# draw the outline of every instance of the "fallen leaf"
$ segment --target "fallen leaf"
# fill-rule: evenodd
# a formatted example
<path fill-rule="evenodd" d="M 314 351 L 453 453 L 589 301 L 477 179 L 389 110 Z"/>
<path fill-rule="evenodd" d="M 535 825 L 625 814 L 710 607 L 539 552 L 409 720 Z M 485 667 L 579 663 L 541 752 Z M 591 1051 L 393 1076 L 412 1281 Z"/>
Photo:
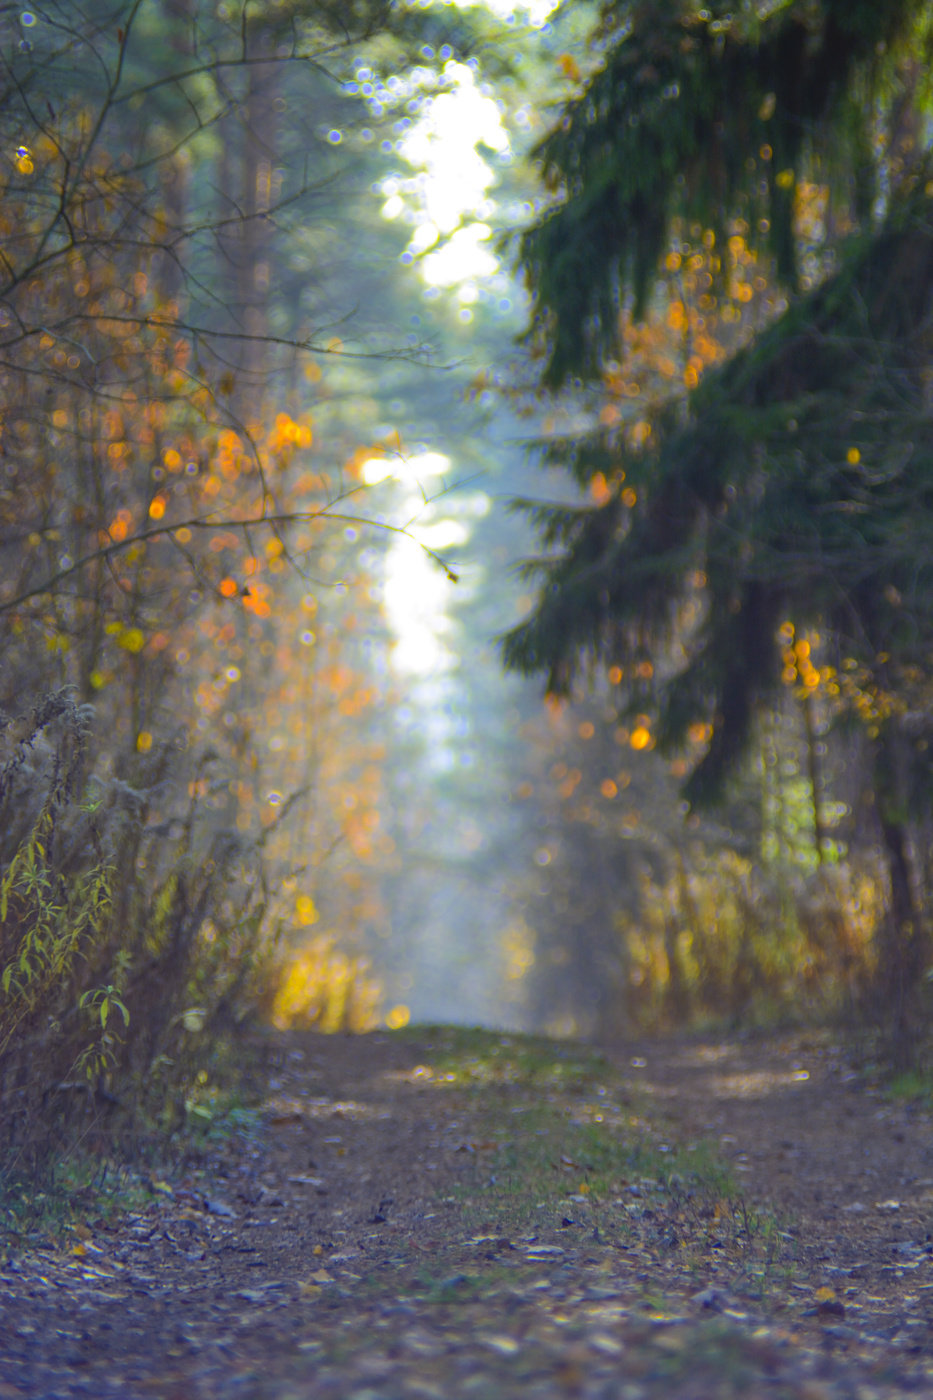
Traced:
<path fill-rule="evenodd" d="M 278 1097 L 266 1102 L 262 1107 L 260 1111 L 272 1126 L 285 1125 L 301 1121 L 305 1115 L 304 1106 L 298 1100 L 291 1098 Z"/>
<path fill-rule="evenodd" d="M 488 1335 L 479 1339 L 485 1346 L 501 1355 L 508 1356 L 516 1354 L 520 1349 L 519 1343 L 512 1337 L 501 1335 Z"/>
<path fill-rule="evenodd" d="M 311 1279 L 314 1283 L 321 1284 L 333 1283 L 335 1281 L 326 1269 L 321 1269 L 310 1275 Z"/>
<path fill-rule="evenodd" d="M 897 1212 L 900 1208 L 900 1202 L 895 1199 L 889 1199 L 884 1201 L 875 1203 L 875 1207 L 879 1212 L 888 1213 Z"/>
<path fill-rule="evenodd" d="M 236 1219 L 236 1215 L 230 1206 L 223 1202 L 205 1198 L 205 1208 L 208 1212 L 225 1218 Z"/>
<path fill-rule="evenodd" d="M 723 1290 L 715 1287 L 708 1287 L 690 1296 L 692 1301 L 705 1309 L 722 1312 L 737 1301 Z"/>
<path fill-rule="evenodd" d="M 587 1339 L 590 1346 L 605 1355 L 616 1356 L 620 1355 L 624 1349 L 622 1343 L 607 1334 L 594 1334 Z"/>
<path fill-rule="evenodd" d="M 93 1231 L 86 1225 L 82 1223 L 78 1223 L 73 1226 L 74 1232 L 79 1239 L 86 1242 L 93 1238 Z"/>

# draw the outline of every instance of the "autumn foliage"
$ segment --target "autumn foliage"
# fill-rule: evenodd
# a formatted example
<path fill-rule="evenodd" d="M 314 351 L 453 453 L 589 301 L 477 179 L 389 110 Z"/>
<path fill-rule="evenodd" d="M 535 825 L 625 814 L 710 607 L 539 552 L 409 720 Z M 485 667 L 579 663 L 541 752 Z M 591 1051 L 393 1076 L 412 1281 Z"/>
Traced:
<path fill-rule="evenodd" d="M 177 123 L 177 144 L 165 155 L 144 160 L 145 131 L 120 103 L 119 82 L 96 91 L 79 63 L 67 72 L 73 86 L 49 119 L 16 118 L 29 143 L 8 148 L 3 157 L 0 244 L 0 680 L 5 831 L 0 839 L 0 1124 L 12 1144 L 47 1144 L 79 1114 L 128 1129 L 141 1111 L 148 1122 L 183 1123 L 194 1085 L 219 1070 L 233 1035 L 275 996 L 292 938 L 349 946 L 383 917 L 374 872 L 392 846 L 380 829 L 383 747 L 372 718 L 382 698 L 361 667 L 357 638 L 379 623 L 366 571 L 350 565 L 347 536 L 359 527 L 360 463 L 371 453 L 337 435 L 330 442 L 315 441 L 312 399 L 322 374 L 312 361 L 306 374 L 279 349 L 264 361 L 266 312 L 253 314 L 246 350 L 219 320 L 222 280 L 209 285 L 191 264 L 190 241 L 210 237 L 242 261 L 270 255 L 250 234 L 257 192 L 243 200 L 243 213 L 222 219 L 178 202 L 189 187 L 192 140 L 204 124 L 188 110 L 162 114 Z M 358 966 L 353 1025 L 370 1024 L 379 1000 L 379 986 Z M 117 29 L 111 61 L 145 86 L 128 30 Z M 336 953 L 324 981 L 344 986 Z M 76 24 L 70 43 L 78 53 L 89 36 Z M 190 63 L 190 54 L 165 53 L 165 64 Z M 214 95 L 215 117 L 226 112 L 224 93 Z M 266 165 L 245 178 L 270 183 Z M 211 151 L 193 146 L 203 172 Z"/>

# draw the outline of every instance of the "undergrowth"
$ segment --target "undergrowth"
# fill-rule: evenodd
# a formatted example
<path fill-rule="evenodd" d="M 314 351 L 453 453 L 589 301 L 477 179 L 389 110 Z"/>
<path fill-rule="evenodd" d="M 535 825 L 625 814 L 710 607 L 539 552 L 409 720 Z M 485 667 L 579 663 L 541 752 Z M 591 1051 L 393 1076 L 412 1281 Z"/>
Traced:
<path fill-rule="evenodd" d="M 276 932 L 270 922 L 261 846 L 217 825 L 187 792 L 168 760 L 143 761 L 120 777 L 86 772 L 92 712 L 64 690 L 41 699 L 26 716 L 5 726 L 0 757 L 0 1167 L 5 1185 L 5 1225 L 23 1221 L 23 1199 L 57 1201 L 56 1182 L 87 1170 L 80 1163 L 116 1153 L 123 1162 L 144 1162 L 173 1136 L 202 1131 L 219 1116 L 217 1094 L 234 1094 L 245 1072 L 242 1037 L 270 980 Z M 157 794 L 160 809 L 175 808 L 171 821 L 150 817 Z"/>

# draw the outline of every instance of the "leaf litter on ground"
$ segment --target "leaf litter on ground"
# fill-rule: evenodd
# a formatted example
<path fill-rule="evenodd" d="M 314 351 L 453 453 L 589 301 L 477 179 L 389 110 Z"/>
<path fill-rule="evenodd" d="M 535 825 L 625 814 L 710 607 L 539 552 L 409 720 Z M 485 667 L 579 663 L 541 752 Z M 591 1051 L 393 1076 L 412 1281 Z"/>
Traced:
<path fill-rule="evenodd" d="M 281 1036 L 267 1059 L 294 1113 L 257 1114 L 251 1131 L 209 1141 L 119 1218 L 88 1215 L 79 1229 L 9 1248 L 0 1275 L 0 1352 L 6 1394 L 34 1396 L 103 1393 L 204 1397 L 453 1397 L 597 1397 L 601 1400 L 695 1400 L 767 1393 L 819 1400 L 855 1395 L 864 1400 L 933 1387 L 926 1333 L 904 1314 L 920 1294 L 925 1242 L 868 1260 L 872 1293 L 851 1286 L 861 1263 L 812 1262 L 799 1223 L 750 1193 L 723 1151 L 701 1140 L 630 1058 L 538 1038 L 436 1028 L 362 1038 Z M 309 1083 L 295 1049 L 324 1069 Z M 885 1216 L 873 1213 L 872 1228 L 885 1230 Z"/>

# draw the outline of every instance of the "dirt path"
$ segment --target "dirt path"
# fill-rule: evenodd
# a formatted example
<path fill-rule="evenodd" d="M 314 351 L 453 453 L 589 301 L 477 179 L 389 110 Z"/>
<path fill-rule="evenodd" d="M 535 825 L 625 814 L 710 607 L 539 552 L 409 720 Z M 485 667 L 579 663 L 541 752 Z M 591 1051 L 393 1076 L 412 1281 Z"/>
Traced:
<path fill-rule="evenodd" d="M 646 1063 L 629 1072 L 641 1076 L 644 1091 L 673 1117 L 682 1133 L 706 1137 L 732 1162 L 740 1189 L 753 1202 L 767 1202 L 794 1231 L 798 1286 L 834 1287 L 844 1302 L 848 1327 L 928 1348 L 933 1336 L 933 1139 L 929 1115 L 908 1104 L 889 1103 L 865 1087 L 829 1036 L 795 1035 L 746 1042 L 716 1041 L 686 1045 L 653 1043 L 631 1048 L 631 1056 Z"/>
<path fill-rule="evenodd" d="M 0 1267 L 0 1398 L 99 1396 L 169 1400 L 344 1400 L 511 1400 L 697 1400 L 778 1395 L 806 1400 L 933 1395 L 932 1148 L 927 1117 L 873 1098 L 824 1038 L 770 1038 L 748 1043 L 632 1045 L 601 1059 L 582 1047 L 442 1030 L 351 1039 L 286 1036 L 277 1041 L 262 1111 L 204 1144 L 200 1160 L 153 1189 L 149 1204 L 112 1225 L 86 1217 L 66 1248 L 38 1241 Z M 701 1144 L 712 1140 L 735 1170 L 732 1182 Z"/>

